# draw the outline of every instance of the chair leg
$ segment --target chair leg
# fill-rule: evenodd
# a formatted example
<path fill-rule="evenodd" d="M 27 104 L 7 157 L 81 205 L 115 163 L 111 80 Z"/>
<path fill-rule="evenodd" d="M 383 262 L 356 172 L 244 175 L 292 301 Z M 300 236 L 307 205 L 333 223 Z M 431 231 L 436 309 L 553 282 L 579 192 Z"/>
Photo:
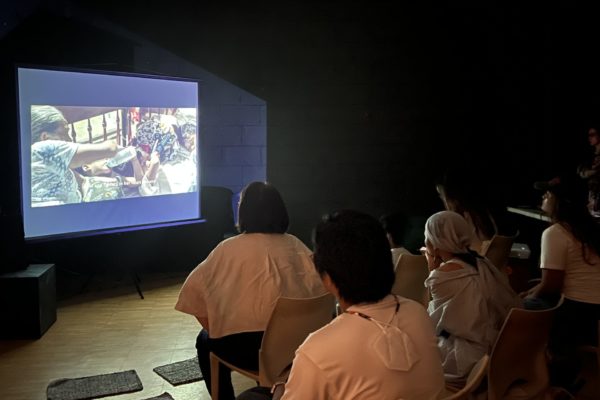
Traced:
<path fill-rule="evenodd" d="M 219 377 L 220 363 L 217 357 L 210 353 L 210 358 L 211 380 L 211 396 L 212 400 L 219 400 Z"/>

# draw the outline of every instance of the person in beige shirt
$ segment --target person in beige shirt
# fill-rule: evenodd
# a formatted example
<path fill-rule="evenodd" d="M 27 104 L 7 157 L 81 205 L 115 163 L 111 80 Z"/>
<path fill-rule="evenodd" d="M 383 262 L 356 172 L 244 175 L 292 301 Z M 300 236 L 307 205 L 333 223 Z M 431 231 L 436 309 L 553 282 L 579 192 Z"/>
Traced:
<path fill-rule="evenodd" d="M 359 211 L 343 210 L 328 217 L 316 227 L 314 262 L 326 288 L 338 299 L 342 313 L 329 324 L 310 335 L 298 349 L 286 385 L 277 385 L 278 392 L 284 389 L 282 400 L 309 399 L 359 399 L 363 400 L 408 399 L 437 399 L 444 390 L 442 366 L 432 323 L 422 305 L 411 300 L 390 294 L 394 274 L 391 254 L 384 230 L 376 219 Z"/>
<path fill-rule="evenodd" d="M 209 393 L 211 379 L 209 353 L 214 352 L 227 361 L 242 368 L 258 369 L 258 355 L 263 333 L 278 297 L 282 296 L 298 298 L 319 296 L 325 292 L 321 281 L 312 264 L 310 251 L 298 238 L 286 233 L 289 221 L 285 205 L 278 191 L 270 184 L 254 181 L 242 191 L 238 215 L 238 227 L 241 233 L 218 244 L 205 260 L 190 273 L 182 288 L 175 309 L 196 316 L 203 328 L 198 336 L 196 345 L 200 367 Z M 234 399 L 229 369 L 222 365 L 219 382 L 220 399 Z"/>

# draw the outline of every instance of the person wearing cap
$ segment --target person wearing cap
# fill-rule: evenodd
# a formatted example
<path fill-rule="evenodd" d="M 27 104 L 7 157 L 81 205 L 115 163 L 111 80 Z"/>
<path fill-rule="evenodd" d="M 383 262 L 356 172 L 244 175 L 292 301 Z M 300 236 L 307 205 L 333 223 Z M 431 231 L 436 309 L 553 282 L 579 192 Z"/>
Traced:
<path fill-rule="evenodd" d="M 446 381 L 457 386 L 464 385 L 467 377 L 475 363 L 485 354 L 489 354 L 507 314 L 512 307 L 522 306 L 520 299 L 510 286 L 507 277 L 488 260 L 470 249 L 472 231 L 470 226 L 460 214 L 450 211 L 442 211 L 431 216 L 427 221 L 425 227 L 425 246 L 424 251 L 430 271 L 429 277 L 425 281 L 432 298 L 428 305 L 428 312 L 435 325 Z"/>
<path fill-rule="evenodd" d="M 377 219 L 358 211 L 344 210 L 328 216 L 317 226 L 314 235 L 314 264 L 326 288 L 338 299 L 342 313 L 329 324 L 310 335 L 297 350 L 288 380 L 284 387 L 283 400 L 308 399 L 436 399 L 443 392 L 444 384 L 441 362 L 432 323 L 423 307 L 414 301 L 390 294 L 394 275 L 391 255 L 385 232 Z M 283 389 L 283 385 L 278 385 L 277 390 Z"/>
<path fill-rule="evenodd" d="M 541 209 L 551 217 L 551 225 L 542 232 L 540 262 L 542 282 L 524 294 L 525 298 L 524 304 L 526 308 L 533 309 L 548 308 L 554 306 L 562 294 L 564 298 L 563 304 L 557 311 L 551 337 L 550 348 L 554 354 L 552 376 L 555 383 L 562 386 L 571 384 L 578 369 L 578 361 L 573 357 L 575 347 L 584 344 L 597 345 L 598 332 L 597 324 L 600 319 L 600 226 L 592 217 L 587 207 L 587 187 L 577 176 L 565 175 L 546 182 L 537 182 L 534 187 L 544 192 Z"/>

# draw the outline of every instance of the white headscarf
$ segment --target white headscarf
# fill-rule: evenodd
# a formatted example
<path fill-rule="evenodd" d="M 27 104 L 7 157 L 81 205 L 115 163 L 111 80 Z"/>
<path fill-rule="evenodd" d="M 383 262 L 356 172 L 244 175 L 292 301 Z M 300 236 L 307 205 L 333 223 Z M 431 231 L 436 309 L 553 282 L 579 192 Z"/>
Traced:
<path fill-rule="evenodd" d="M 431 243 L 434 248 L 446 251 L 455 254 L 463 254 L 469 252 L 469 245 L 471 244 L 473 232 L 467 221 L 458 213 L 451 211 L 441 211 L 431 216 L 427 221 L 425 227 L 425 239 Z"/>

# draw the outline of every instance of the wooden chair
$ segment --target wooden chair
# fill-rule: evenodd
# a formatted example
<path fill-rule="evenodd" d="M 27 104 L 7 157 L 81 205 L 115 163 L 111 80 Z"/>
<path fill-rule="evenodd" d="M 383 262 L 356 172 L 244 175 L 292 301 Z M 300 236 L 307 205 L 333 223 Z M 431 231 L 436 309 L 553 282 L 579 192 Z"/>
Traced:
<path fill-rule="evenodd" d="M 414 300 L 426 306 L 429 301 L 429 294 L 427 289 L 424 285 L 424 281 L 428 277 L 429 273 L 425 256 L 421 255 L 403 254 L 399 259 L 396 266 L 395 279 L 391 292 L 397 295 Z"/>
<path fill-rule="evenodd" d="M 488 400 L 515 399 L 544 399 L 549 388 L 549 379 L 546 350 L 555 311 L 563 302 L 562 296 L 560 300 L 554 308 L 536 311 L 512 308 L 509 313 L 499 333 L 491 354 L 488 372 Z"/>
<path fill-rule="evenodd" d="M 279 380 L 281 375 L 292 363 L 296 350 L 309 334 L 317 330 L 331 321 L 335 304 L 334 297 L 330 294 L 325 294 L 317 297 L 300 299 L 280 297 L 277 301 L 264 333 L 258 356 L 259 360 L 259 371 L 242 369 L 223 360 L 213 353 L 210 353 L 212 400 L 219 399 L 219 364 L 222 363 L 232 370 L 240 373 L 256 381 L 262 386 L 270 387 Z"/>
<path fill-rule="evenodd" d="M 489 363 L 490 356 L 486 354 L 475 364 L 468 376 L 465 386 L 461 389 L 457 391 L 446 389 L 446 393 L 442 400 L 465 400 L 469 398 L 470 394 L 474 392 L 480 385 L 486 375 Z"/>
<path fill-rule="evenodd" d="M 491 240 L 488 246 L 483 255 L 491 261 L 499 270 L 503 270 L 507 263 L 510 255 L 512 245 L 516 236 L 512 236 L 494 235 Z"/>

